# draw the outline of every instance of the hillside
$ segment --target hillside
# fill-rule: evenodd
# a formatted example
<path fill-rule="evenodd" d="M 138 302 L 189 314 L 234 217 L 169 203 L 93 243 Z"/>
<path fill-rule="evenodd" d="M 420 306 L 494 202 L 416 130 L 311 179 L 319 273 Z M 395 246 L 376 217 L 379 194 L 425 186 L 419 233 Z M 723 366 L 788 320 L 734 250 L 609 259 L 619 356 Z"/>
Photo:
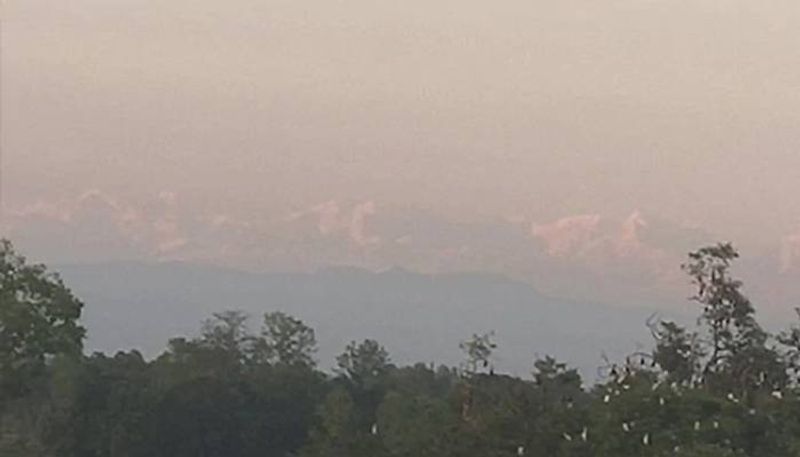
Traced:
<path fill-rule="evenodd" d="M 103 264 L 57 266 L 66 282 L 86 303 L 84 321 L 89 330 L 87 349 L 112 352 L 124 348 L 139 348 L 147 357 L 159 354 L 171 336 L 196 334 L 203 319 L 220 310 L 238 309 L 257 317 L 267 311 L 281 310 L 301 318 L 316 329 L 321 348 L 318 357 L 323 367 L 331 366 L 334 358 L 351 339 L 374 338 L 382 342 L 397 362 L 424 361 L 453 364 L 461 360 L 457 344 L 476 332 L 495 331 L 500 347 L 496 364 L 500 369 L 523 375 L 529 373 L 534 355 L 550 354 L 570 362 L 592 378 L 603 353 L 616 357 L 650 342 L 644 322 L 654 310 L 645 308 L 621 308 L 598 304 L 582 304 L 543 296 L 529 285 L 494 275 L 475 273 L 425 275 L 395 268 L 379 273 L 353 268 L 332 268 L 310 273 L 256 274 L 227 269 L 185 264 L 107 263 Z M 257 329 L 258 323 L 254 318 L 250 325 Z"/>

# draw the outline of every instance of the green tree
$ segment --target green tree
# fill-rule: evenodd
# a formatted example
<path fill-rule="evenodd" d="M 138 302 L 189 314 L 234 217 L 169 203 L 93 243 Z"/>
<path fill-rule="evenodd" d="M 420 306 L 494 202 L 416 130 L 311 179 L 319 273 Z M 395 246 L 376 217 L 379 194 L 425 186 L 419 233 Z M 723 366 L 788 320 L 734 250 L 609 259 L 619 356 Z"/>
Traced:
<path fill-rule="evenodd" d="M 692 381 L 693 377 L 701 370 L 699 363 L 703 355 L 702 350 L 698 343 L 696 334 L 688 331 L 674 322 L 663 321 L 651 326 L 651 332 L 656 343 L 656 347 L 653 353 L 653 362 L 668 374 L 668 383 L 674 382 L 683 384 Z"/>
<path fill-rule="evenodd" d="M 458 416 L 443 398 L 435 398 L 422 394 L 395 391 L 387 394 L 378 409 L 375 431 L 390 454 L 397 457 L 440 457 L 447 454 L 448 444 L 447 435 L 458 422 Z"/>
<path fill-rule="evenodd" d="M 338 368 L 336 370 L 341 376 L 338 381 L 345 385 L 356 407 L 354 419 L 359 430 L 365 430 L 371 428 L 376 421 L 377 409 L 388 390 L 389 374 L 394 368 L 390 361 L 389 353 L 376 341 L 368 339 L 360 343 L 352 342 L 348 345 L 343 353 L 337 357 Z"/>
<path fill-rule="evenodd" d="M 178 383 L 201 377 L 238 377 L 248 366 L 256 339 L 247 331 L 247 315 L 240 311 L 225 311 L 214 315 L 202 323 L 201 337 L 192 339 L 182 338 L 174 338 L 169 341 L 167 350 L 156 360 L 156 374 L 166 383 Z"/>
<path fill-rule="evenodd" d="M 769 334 L 762 329 L 755 318 L 755 310 L 751 302 L 742 292 L 742 282 L 730 274 L 730 264 L 740 256 L 730 243 L 702 248 L 689 254 L 689 262 L 682 266 L 697 286 L 697 293 L 691 298 L 703 307 L 700 320 L 707 330 L 707 348 L 703 351 L 707 355 L 702 363 L 700 376 L 709 387 L 725 391 L 734 390 L 741 393 L 764 386 L 765 379 L 773 386 L 783 386 L 786 382 L 785 369 L 776 350 L 768 346 Z"/>
<path fill-rule="evenodd" d="M 203 325 L 202 336 L 199 342 L 204 346 L 215 349 L 221 350 L 229 354 L 237 354 L 242 360 L 246 357 L 249 349 L 253 342 L 253 338 L 250 334 L 247 327 L 248 315 L 241 311 L 230 310 L 219 313 L 214 313 L 212 318 L 205 321 Z"/>
<path fill-rule="evenodd" d="M 498 346 L 491 340 L 495 333 L 492 332 L 484 334 L 474 334 L 469 340 L 461 342 L 459 346 L 466 356 L 466 360 L 464 366 L 465 373 L 469 376 L 477 374 L 482 369 L 490 369 L 490 359 L 493 352 Z"/>
<path fill-rule="evenodd" d="M 256 358 L 267 363 L 295 366 L 315 367 L 314 355 L 316 351 L 316 339 L 314 330 L 307 326 L 300 320 L 281 312 L 273 312 L 264 314 L 263 325 L 260 338 L 256 344 Z"/>
<path fill-rule="evenodd" d="M 319 425 L 311 434 L 309 444 L 303 450 L 302 455 L 308 457 L 380 457 L 386 454 L 377 435 L 372 427 L 365 427 L 359 419 L 358 408 L 355 401 L 345 388 L 339 387 L 331 391 L 325 399 L 319 410 Z"/>
<path fill-rule="evenodd" d="M 390 358 L 388 352 L 375 340 L 367 339 L 360 343 L 352 342 L 348 345 L 343 353 L 336 358 L 339 373 L 344 375 L 358 385 L 363 386 L 368 386 L 386 374 L 391 367 Z"/>
<path fill-rule="evenodd" d="M 0 400 L 23 395 L 29 391 L 34 378 L 42 374 L 49 359 L 59 355 L 77 356 L 81 352 L 85 329 L 78 323 L 83 305 L 64 284 L 57 274 L 48 272 L 45 266 L 28 264 L 25 258 L 17 254 L 9 241 L 0 239 Z"/>
<path fill-rule="evenodd" d="M 152 425 L 152 439 L 156 453 L 152 456 L 177 457 L 192 457 L 196 456 L 217 457 L 232 457 L 257 456 L 250 448 L 255 443 L 249 440 L 251 428 L 254 424 L 247 413 L 252 402 L 249 392 L 240 385 L 235 378 L 221 378 L 201 377 L 184 382 L 165 392 L 153 409 L 153 413 L 150 418 Z"/>

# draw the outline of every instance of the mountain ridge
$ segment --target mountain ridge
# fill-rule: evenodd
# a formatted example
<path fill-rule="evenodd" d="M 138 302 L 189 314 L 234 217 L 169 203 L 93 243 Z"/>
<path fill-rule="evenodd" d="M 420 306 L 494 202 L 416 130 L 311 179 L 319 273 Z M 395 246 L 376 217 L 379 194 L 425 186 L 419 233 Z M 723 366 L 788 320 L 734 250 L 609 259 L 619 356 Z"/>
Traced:
<path fill-rule="evenodd" d="M 499 347 L 496 360 L 498 368 L 517 373 L 529 370 L 536 355 L 553 355 L 576 366 L 588 374 L 601 363 L 601 355 L 621 356 L 650 342 L 644 321 L 657 309 L 620 307 L 563 300 L 542 295 L 532 285 L 496 274 L 478 272 L 427 274 L 396 268 L 377 272 L 357 267 L 332 267 L 304 273 L 256 273 L 212 266 L 180 263 L 104 262 L 95 264 L 67 264 L 55 266 L 67 284 L 85 302 L 84 321 L 88 329 L 87 349 L 111 352 L 136 348 L 151 358 L 163 351 L 170 337 L 197 335 L 202 321 L 214 313 L 230 309 L 242 310 L 252 316 L 251 330 L 259 329 L 258 316 L 266 312 L 280 310 L 299 317 L 316 329 L 320 345 L 318 357 L 323 367 L 331 367 L 335 357 L 350 340 L 373 338 L 383 343 L 398 362 L 425 360 L 454 365 L 462 359 L 457 344 L 475 333 L 495 331 Z M 604 329 L 603 322 L 614 322 L 623 332 Z"/>

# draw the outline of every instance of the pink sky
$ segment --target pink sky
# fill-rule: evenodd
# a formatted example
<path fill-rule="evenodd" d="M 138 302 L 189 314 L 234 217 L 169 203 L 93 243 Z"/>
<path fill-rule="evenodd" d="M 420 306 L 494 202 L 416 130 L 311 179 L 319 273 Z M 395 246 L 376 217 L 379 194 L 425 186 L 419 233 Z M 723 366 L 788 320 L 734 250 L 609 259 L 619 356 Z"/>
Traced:
<path fill-rule="evenodd" d="M 435 230 L 414 235 L 403 224 L 433 215 L 436 224 L 519 226 L 521 236 L 542 244 L 537 250 L 557 258 L 570 254 L 590 265 L 600 257 L 629 258 L 635 251 L 648 266 L 680 255 L 695 232 L 738 243 L 755 256 L 773 258 L 784 272 L 800 261 L 800 97 L 800 4 L 794 1 L 638 0 L 531 2 L 427 1 L 101 0 L 13 0 L 5 3 L 3 34 L 4 231 L 35 246 L 54 246 L 36 254 L 62 261 L 83 258 L 63 247 L 66 226 L 72 239 L 84 238 L 88 257 L 193 257 L 245 267 L 275 263 L 288 267 L 327 262 L 437 264 L 424 256 L 432 249 L 467 259 L 460 266 L 495 268 L 516 251 L 466 236 L 453 244 L 433 242 Z M 311 250 L 293 227 L 310 215 L 309 227 L 355 241 L 342 247 Z M 659 237 L 655 247 L 630 237 L 638 214 Z M 386 217 L 380 230 L 368 226 L 377 213 Z M 93 244 L 100 233 L 108 245 Z M 269 249 L 252 250 L 269 239 Z"/>

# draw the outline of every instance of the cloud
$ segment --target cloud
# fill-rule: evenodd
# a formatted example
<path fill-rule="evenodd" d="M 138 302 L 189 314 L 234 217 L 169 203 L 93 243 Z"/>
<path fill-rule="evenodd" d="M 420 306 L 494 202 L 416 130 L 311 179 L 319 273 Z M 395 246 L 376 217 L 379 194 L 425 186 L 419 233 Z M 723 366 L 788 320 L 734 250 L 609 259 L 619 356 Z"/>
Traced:
<path fill-rule="evenodd" d="M 177 259 L 185 256 L 193 241 L 188 232 L 199 227 L 198 221 L 181 214 L 177 195 L 171 192 L 161 192 L 148 202 L 131 203 L 97 189 L 89 189 L 72 198 L 63 198 L 57 201 L 39 201 L 9 211 L 10 234 L 15 240 L 19 240 L 33 252 L 43 258 L 54 258 L 59 261 L 95 261 L 115 259 Z"/>
<path fill-rule="evenodd" d="M 42 260 L 70 261 L 101 260 L 105 254 L 115 257 L 130 258 L 142 258 L 148 254 L 142 244 L 137 229 L 142 222 L 140 216 L 133 208 L 123 204 L 98 190 L 93 189 L 71 198 L 66 198 L 56 201 L 41 200 L 9 211 L 9 236 L 31 255 Z"/>
<path fill-rule="evenodd" d="M 561 275 L 580 274 L 588 284 L 603 282 L 607 285 L 616 284 L 622 287 L 631 287 L 635 284 L 660 287 L 678 283 L 680 272 L 677 266 L 682 260 L 682 251 L 663 239 L 661 244 L 651 243 L 650 231 L 661 231 L 660 238 L 670 238 L 665 233 L 680 233 L 678 226 L 661 221 L 657 224 L 652 223 L 641 211 L 636 210 L 623 219 L 614 219 L 594 214 L 569 216 L 545 224 L 533 223 L 530 236 L 544 243 L 544 252 L 551 260 L 544 259 L 542 271 L 546 271 L 548 263 L 558 261 L 562 268 Z M 670 228 L 658 228 L 659 225 L 670 225 Z"/>
<path fill-rule="evenodd" d="M 640 251 L 644 247 L 640 238 L 641 230 L 648 228 L 648 224 L 642 216 L 639 210 L 635 211 L 622 222 L 618 239 L 617 240 L 618 254 L 623 256 Z"/>
<path fill-rule="evenodd" d="M 349 232 L 350 238 L 358 244 L 362 246 L 374 245 L 380 243 L 380 236 L 372 235 L 367 234 L 367 226 L 368 218 L 376 213 L 375 204 L 372 200 L 358 205 L 353 209 L 349 227 Z"/>
<path fill-rule="evenodd" d="M 15 225 L 22 223 L 20 221 L 39 218 L 40 219 L 58 221 L 64 223 L 69 222 L 71 216 L 71 212 L 64 208 L 56 204 L 40 200 L 36 202 L 17 209 L 9 209 L 8 214 L 12 231 Z"/>
<path fill-rule="evenodd" d="M 337 232 L 346 225 L 340 221 L 342 211 L 339 204 L 334 200 L 330 200 L 307 209 L 290 214 L 285 220 L 288 222 L 302 221 L 309 216 L 317 217 L 316 226 L 319 233 L 326 235 Z"/>
<path fill-rule="evenodd" d="M 324 237 L 338 235 L 344 235 L 351 242 L 361 247 L 372 246 L 380 243 L 381 239 L 378 235 L 368 233 L 368 223 L 370 218 L 376 214 L 376 204 L 372 201 L 367 201 L 356 204 L 348 209 L 344 209 L 334 199 L 305 210 L 293 213 L 286 218 L 286 222 L 295 222 L 304 220 L 311 215 L 316 219 L 317 232 Z"/>
<path fill-rule="evenodd" d="M 544 224 L 533 223 L 531 230 L 533 237 L 544 240 L 548 254 L 555 257 L 565 257 L 583 252 L 591 247 L 597 239 L 601 216 L 594 214 L 590 215 L 579 215 L 562 218 L 550 223 Z"/>
<path fill-rule="evenodd" d="M 544 242 L 545 252 L 552 257 L 600 261 L 614 259 L 634 259 L 647 260 L 660 259 L 673 255 L 682 255 L 685 249 L 697 247 L 701 244 L 698 240 L 701 238 L 695 229 L 686 228 L 668 221 L 646 217 L 640 210 L 635 210 L 625 218 L 616 220 L 595 214 L 569 216 L 544 224 L 532 223 L 531 236 Z"/>
<path fill-rule="evenodd" d="M 186 246 L 189 241 L 183 234 L 177 222 L 171 218 L 162 218 L 153 222 L 152 226 L 156 241 L 156 250 L 160 257 L 166 256 Z"/>

